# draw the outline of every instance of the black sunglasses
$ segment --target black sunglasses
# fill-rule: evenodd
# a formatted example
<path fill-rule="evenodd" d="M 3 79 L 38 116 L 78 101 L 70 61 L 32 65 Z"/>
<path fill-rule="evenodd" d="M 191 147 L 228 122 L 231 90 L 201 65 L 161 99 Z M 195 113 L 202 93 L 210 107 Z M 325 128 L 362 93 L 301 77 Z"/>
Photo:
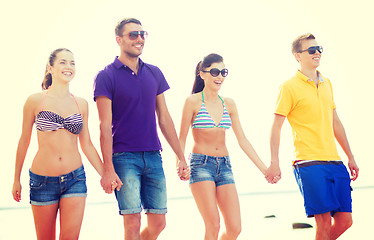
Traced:
<path fill-rule="evenodd" d="M 149 34 L 145 31 L 130 31 L 132 32 L 128 33 L 128 35 L 131 41 L 132 40 L 136 40 L 139 36 L 140 34 L 140 37 L 144 40 L 148 35 Z"/>
<path fill-rule="evenodd" d="M 310 47 L 308 49 L 299 51 L 298 53 L 302 53 L 303 52 L 308 51 L 308 52 L 310 55 L 315 54 L 316 50 L 317 51 L 320 53 L 324 52 L 323 51 L 323 47 L 321 46 L 314 46 Z"/>
<path fill-rule="evenodd" d="M 221 72 L 222 77 L 226 77 L 228 74 L 228 69 L 224 68 L 225 69 L 220 70 L 217 68 L 214 68 L 210 69 L 210 71 L 201 71 L 204 72 L 208 72 L 212 75 L 210 76 L 217 77 Z"/>

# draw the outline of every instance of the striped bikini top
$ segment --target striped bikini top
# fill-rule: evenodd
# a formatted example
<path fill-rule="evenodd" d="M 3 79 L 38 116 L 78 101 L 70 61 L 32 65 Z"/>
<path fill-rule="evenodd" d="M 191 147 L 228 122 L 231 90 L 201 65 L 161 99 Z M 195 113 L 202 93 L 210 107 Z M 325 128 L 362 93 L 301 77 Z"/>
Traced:
<path fill-rule="evenodd" d="M 40 131 L 55 131 L 59 129 L 65 129 L 70 132 L 74 134 L 79 134 L 83 127 L 83 121 L 79 106 L 74 96 L 75 95 L 72 95 L 78 107 L 79 113 L 76 113 L 64 118 L 58 114 L 50 111 L 43 111 L 44 104 L 46 96 L 48 92 L 49 91 L 47 91 L 43 99 L 41 111 L 37 114 L 35 121 L 36 129 Z"/>
<path fill-rule="evenodd" d="M 219 96 L 222 102 L 223 106 L 223 112 L 221 120 L 217 126 L 207 110 L 205 105 L 204 102 L 203 91 L 202 94 L 202 100 L 203 102 L 192 124 L 191 128 L 204 129 L 217 127 L 221 128 L 228 129 L 230 128 L 232 124 L 230 116 L 225 106 L 223 99 Z"/>

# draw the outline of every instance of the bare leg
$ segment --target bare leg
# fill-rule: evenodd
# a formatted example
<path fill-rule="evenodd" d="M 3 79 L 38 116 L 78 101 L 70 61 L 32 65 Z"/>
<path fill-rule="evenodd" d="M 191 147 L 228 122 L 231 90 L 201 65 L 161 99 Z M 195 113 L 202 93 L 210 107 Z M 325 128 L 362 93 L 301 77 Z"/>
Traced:
<path fill-rule="evenodd" d="M 75 240 L 79 238 L 80 231 L 83 219 L 86 199 L 86 197 L 70 197 L 66 198 L 62 198 L 60 201 L 60 240 Z"/>
<path fill-rule="evenodd" d="M 330 237 L 331 235 L 331 240 L 335 240 L 336 239 L 343 234 L 346 230 L 352 226 L 353 222 L 352 217 L 352 213 L 348 212 L 338 212 L 336 213 L 335 213 L 333 218 L 334 220 L 331 230 Z"/>
<path fill-rule="evenodd" d="M 123 239 L 128 240 L 140 240 L 140 231 L 141 221 L 141 217 L 140 213 L 137 213 L 133 214 L 129 214 L 123 215 L 124 220 L 125 238 Z"/>
<path fill-rule="evenodd" d="M 331 216 L 330 212 L 327 212 L 327 213 L 315 215 L 316 227 L 316 240 L 330 240 L 331 222 Z"/>
<path fill-rule="evenodd" d="M 166 225 L 166 221 L 165 214 L 159 214 L 147 213 L 147 225 L 145 229 L 141 232 L 141 239 L 144 240 L 156 240 L 159 235 L 164 229 Z"/>
<path fill-rule="evenodd" d="M 241 222 L 240 209 L 239 200 L 236 188 L 234 184 L 229 184 L 217 187 L 217 197 L 218 205 L 220 209 L 224 219 L 226 230 L 223 234 L 220 239 L 223 240 L 232 240 L 237 239 L 241 231 Z"/>
<path fill-rule="evenodd" d="M 219 232 L 220 226 L 220 218 L 218 208 L 217 209 L 216 190 L 215 183 L 211 181 L 202 181 L 204 182 L 199 182 L 191 184 L 191 190 L 200 213 L 203 218 L 205 226 L 205 240 L 217 240 Z"/>
<path fill-rule="evenodd" d="M 55 240 L 56 236 L 56 220 L 58 208 L 58 203 L 54 204 L 45 206 L 40 206 L 32 205 L 32 208 L 35 226 L 37 238 L 39 240 Z"/>

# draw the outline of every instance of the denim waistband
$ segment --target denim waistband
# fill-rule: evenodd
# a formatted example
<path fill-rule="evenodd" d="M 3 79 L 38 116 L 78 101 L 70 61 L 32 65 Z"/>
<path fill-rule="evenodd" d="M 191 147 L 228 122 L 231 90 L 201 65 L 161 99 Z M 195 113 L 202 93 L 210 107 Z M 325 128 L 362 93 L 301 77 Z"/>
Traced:
<path fill-rule="evenodd" d="M 191 153 L 189 158 L 192 159 L 209 160 L 217 161 L 218 162 L 222 161 L 223 162 L 230 161 L 230 160 L 229 156 L 225 156 L 221 157 L 212 156 L 196 153 Z"/>
<path fill-rule="evenodd" d="M 73 179 L 73 178 L 82 174 L 85 173 L 83 165 L 82 166 L 75 170 L 69 173 L 63 175 L 57 176 L 44 176 L 33 173 L 30 169 L 29 172 L 30 178 L 36 181 L 43 182 L 55 183 L 59 183 L 67 181 Z"/>

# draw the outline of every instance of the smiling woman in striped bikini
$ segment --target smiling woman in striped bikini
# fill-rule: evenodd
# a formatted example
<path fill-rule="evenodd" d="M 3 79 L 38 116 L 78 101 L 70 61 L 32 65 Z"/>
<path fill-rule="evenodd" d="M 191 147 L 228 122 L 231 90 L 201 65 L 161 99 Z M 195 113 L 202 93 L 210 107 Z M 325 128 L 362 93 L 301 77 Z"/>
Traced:
<path fill-rule="evenodd" d="M 239 200 L 231 168 L 231 164 L 225 141 L 226 130 L 232 127 L 240 146 L 246 154 L 260 170 L 264 174 L 267 168 L 258 156 L 245 135 L 241 126 L 236 106 L 233 100 L 229 98 L 222 98 L 218 93 L 228 73 L 221 56 L 216 54 L 210 54 L 203 59 L 197 66 L 196 71 L 196 77 L 191 96 L 188 97 L 184 105 L 179 138 L 182 148 L 185 149 L 186 139 L 191 126 L 194 143 L 190 159 L 191 176 L 190 177 L 190 187 L 196 203 L 205 223 L 205 240 L 218 239 L 220 225 L 219 208 L 223 216 L 226 229 L 220 239 L 236 239 L 240 233 L 241 229 L 241 222 Z"/>
<path fill-rule="evenodd" d="M 72 51 L 62 48 L 56 50 L 51 53 L 46 69 L 45 77 L 42 84 L 43 91 L 29 96 L 23 108 L 23 118 L 22 131 L 17 150 L 14 182 L 12 191 L 13 197 L 18 203 L 21 199 L 21 174 L 24 161 L 30 142 L 33 125 L 36 125 L 38 143 L 39 147 L 30 169 L 30 198 L 36 231 L 37 239 L 55 239 L 57 213 L 60 212 L 60 239 L 78 239 L 83 217 L 87 192 L 85 172 L 83 166 L 81 156 L 78 149 L 78 140 L 84 154 L 100 175 L 104 172 L 101 159 L 91 141 L 88 129 L 88 106 L 87 101 L 71 94 L 69 90 L 69 85 L 75 74 L 75 63 Z"/>

